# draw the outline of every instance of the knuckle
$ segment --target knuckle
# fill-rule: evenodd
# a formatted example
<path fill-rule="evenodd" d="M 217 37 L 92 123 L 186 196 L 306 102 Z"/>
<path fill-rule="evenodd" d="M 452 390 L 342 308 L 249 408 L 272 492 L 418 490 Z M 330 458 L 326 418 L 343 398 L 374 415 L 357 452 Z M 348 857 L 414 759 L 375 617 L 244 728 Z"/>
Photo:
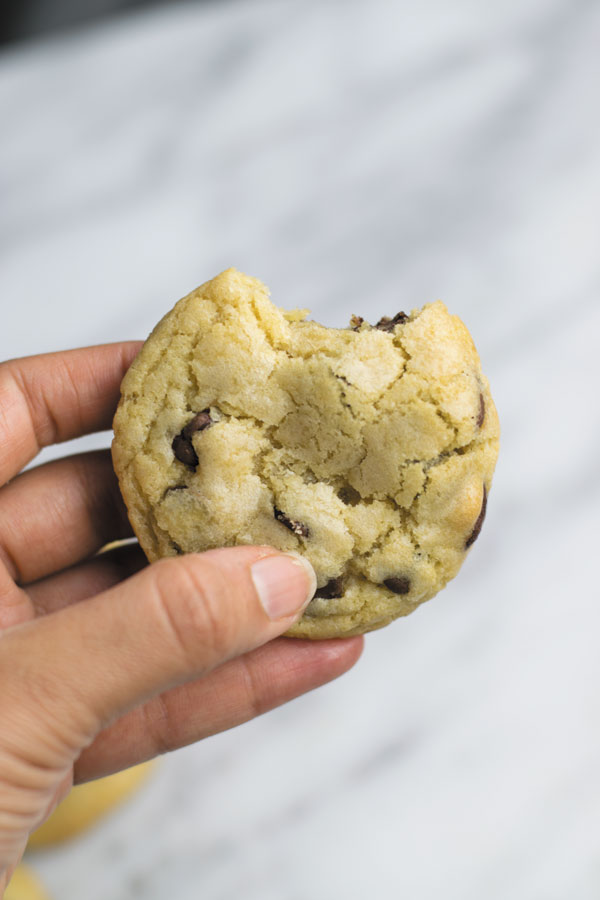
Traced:
<path fill-rule="evenodd" d="M 1 703 L 0 714 L 4 727 L 0 735 L 0 870 L 3 856 L 15 857 L 19 845 L 24 845 L 30 832 L 40 824 L 70 760 L 63 755 L 59 758 L 55 746 L 42 722 L 28 714 L 25 706 L 13 703 Z"/>
<path fill-rule="evenodd" d="M 26 373 L 25 367 L 21 366 L 18 361 L 10 361 L 5 364 L 0 381 L 0 388 L 2 395 L 8 399 L 12 419 L 18 421 L 20 425 L 25 426 L 34 439 L 38 449 L 54 441 L 57 437 L 58 427 L 51 411 L 44 406 L 44 385 L 40 381 L 35 372 Z"/>
<path fill-rule="evenodd" d="M 96 721 L 82 704 L 83 692 L 77 683 L 67 685 L 50 666 L 40 666 L 37 658 L 35 636 L 36 623 L 28 623 L 23 626 L 7 630 L 0 639 L 0 720 L 3 724 L 0 734 L 0 747 L 12 746 L 24 761 L 41 769 L 59 768 L 71 760 L 95 735 Z"/>
<path fill-rule="evenodd" d="M 0 666 L 0 680 L 3 685 L 2 697 L 0 701 L 0 719 L 6 728 L 0 737 L 1 749 L 10 746 L 25 766 L 46 774 L 60 770 L 67 765 L 91 742 L 99 727 L 97 718 L 85 703 L 82 694 L 75 685 L 67 685 L 48 672 L 42 677 L 33 670 L 22 669 L 15 678 L 12 673 L 2 678 L 4 666 Z M 17 643 L 16 650 L 22 650 Z"/>
<path fill-rule="evenodd" d="M 264 687 L 261 682 L 256 673 L 253 662 L 242 655 L 239 659 L 242 687 L 247 713 L 247 718 L 251 719 L 262 715 L 267 709 L 269 705 L 265 702 L 264 693 Z"/>
<path fill-rule="evenodd" d="M 203 664 L 226 655 L 232 641 L 232 618 L 228 613 L 228 605 L 223 602 L 223 586 L 217 574 L 201 560 L 190 556 L 177 559 L 161 560 L 154 565 L 155 588 L 159 616 L 185 666 L 193 670 L 201 669 Z"/>
<path fill-rule="evenodd" d="M 176 725 L 168 699 L 163 695 L 158 695 L 142 707 L 145 730 L 149 740 L 152 755 L 163 755 L 178 748 Z"/>

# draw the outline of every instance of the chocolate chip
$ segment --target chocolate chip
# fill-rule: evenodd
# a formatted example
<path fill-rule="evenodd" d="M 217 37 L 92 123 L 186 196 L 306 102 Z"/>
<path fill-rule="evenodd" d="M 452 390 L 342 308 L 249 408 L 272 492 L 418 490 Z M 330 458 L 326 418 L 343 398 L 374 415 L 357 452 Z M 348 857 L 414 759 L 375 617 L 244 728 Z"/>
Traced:
<path fill-rule="evenodd" d="M 331 579 L 322 587 L 318 589 L 315 594 L 315 597 L 326 599 L 333 599 L 343 596 L 344 590 L 344 577 L 341 575 L 332 579 Z"/>
<path fill-rule="evenodd" d="M 308 526 L 307 526 L 299 521 L 291 519 L 280 510 L 274 507 L 274 517 L 297 536 L 308 537 L 310 532 Z"/>
<path fill-rule="evenodd" d="M 196 468 L 199 462 L 197 454 L 190 440 L 181 433 L 173 438 L 172 447 L 173 453 L 177 459 L 189 467 Z"/>
<path fill-rule="evenodd" d="M 194 416 L 187 425 L 183 428 L 181 433 L 185 438 L 190 439 L 193 434 L 203 430 L 213 424 L 209 409 L 206 409 L 194 415 Z"/>
<path fill-rule="evenodd" d="M 481 427 L 484 421 L 485 415 L 485 404 L 483 395 L 480 391 L 479 400 L 479 411 L 476 424 L 478 428 L 482 428 Z"/>
<path fill-rule="evenodd" d="M 198 457 L 191 440 L 193 435 L 207 428 L 213 423 L 209 409 L 204 410 L 195 414 L 191 420 L 187 423 L 179 434 L 174 437 L 172 444 L 172 449 L 175 456 L 179 461 L 192 468 L 196 468 L 199 462 Z"/>
<path fill-rule="evenodd" d="M 408 320 L 409 316 L 403 312 L 399 312 L 392 318 L 385 316 L 380 319 L 374 327 L 385 332 L 392 332 L 397 324 L 403 324 Z"/>
<path fill-rule="evenodd" d="M 352 315 L 350 319 L 350 324 L 351 328 L 355 331 L 359 330 L 364 321 L 363 317 L 355 315 Z"/>
<path fill-rule="evenodd" d="M 347 505 L 356 506 L 361 500 L 361 494 L 350 485 L 345 485 L 338 491 L 337 495 L 341 501 Z"/>
<path fill-rule="evenodd" d="M 467 549 L 473 544 L 480 534 L 486 513 L 487 501 L 487 492 L 484 485 L 483 492 L 483 497 L 481 509 L 478 516 L 471 533 L 468 538 L 465 544 L 465 549 Z"/>
<path fill-rule="evenodd" d="M 383 583 L 389 590 L 396 594 L 404 595 L 410 592 L 410 579 L 405 576 L 394 576 L 384 580 Z"/>

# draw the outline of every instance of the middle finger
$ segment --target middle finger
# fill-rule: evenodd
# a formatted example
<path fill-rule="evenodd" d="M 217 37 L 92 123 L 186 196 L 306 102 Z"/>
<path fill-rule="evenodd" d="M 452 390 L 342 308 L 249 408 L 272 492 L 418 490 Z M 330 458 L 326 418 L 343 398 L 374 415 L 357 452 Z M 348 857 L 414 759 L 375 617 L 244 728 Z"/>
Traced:
<path fill-rule="evenodd" d="M 0 490 L 0 557 L 17 583 L 31 582 L 70 566 L 91 555 L 108 542 L 131 536 L 132 531 L 111 462 L 110 451 L 102 450 L 68 457 L 44 464 L 24 472 Z"/>

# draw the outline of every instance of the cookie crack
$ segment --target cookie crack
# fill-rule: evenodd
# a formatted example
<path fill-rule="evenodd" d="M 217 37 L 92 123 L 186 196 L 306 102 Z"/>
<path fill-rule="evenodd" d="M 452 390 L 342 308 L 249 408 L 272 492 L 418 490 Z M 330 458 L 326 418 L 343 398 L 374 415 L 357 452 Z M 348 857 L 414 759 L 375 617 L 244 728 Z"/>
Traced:
<path fill-rule="evenodd" d="M 193 407 L 192 398 L 195 391 L 196 396 L 200 393 L 200 388 L 198 380 L 194 370 L 193 363 L 200 341 L 203 336 L 199 334 L 194 342 L 190 342 L 190 347 L 187 356 L 188 364 L 188 368 L 190 375 L 190 383 L 188 387 L 187 404 L 189 413 L 193 412 Z"/>

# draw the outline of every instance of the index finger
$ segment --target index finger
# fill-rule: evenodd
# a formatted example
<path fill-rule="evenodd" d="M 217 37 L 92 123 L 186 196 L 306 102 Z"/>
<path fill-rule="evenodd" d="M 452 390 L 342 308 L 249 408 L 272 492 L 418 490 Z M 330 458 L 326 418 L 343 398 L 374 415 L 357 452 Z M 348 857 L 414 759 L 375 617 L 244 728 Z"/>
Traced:
<path fill-rule="evenodd" d="M 90 433 L 110 428 L 119 397 L 119 389 L 122 378 L 141 346 L 141 341 L 128 341 L 11 360 L 0 364 L 0 484 L 4 484 L 21 470 L 44 447 Z"/>

